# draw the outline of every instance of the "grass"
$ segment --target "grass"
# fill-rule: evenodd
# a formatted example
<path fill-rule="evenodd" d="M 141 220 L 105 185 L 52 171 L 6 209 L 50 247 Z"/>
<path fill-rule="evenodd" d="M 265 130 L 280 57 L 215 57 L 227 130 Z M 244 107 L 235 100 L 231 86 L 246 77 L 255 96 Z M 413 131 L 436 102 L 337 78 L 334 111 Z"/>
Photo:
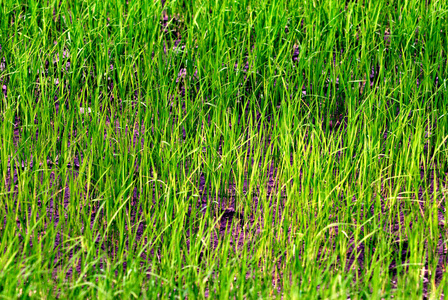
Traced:
<path fill-rule="evenodd" d="M 0 297 L 5 298 L 188 298 L 381 299 L 440 298 L 448 293 L 446 212 L 448 139 L 447 56 L 448 5 L 441 1 L 291 1 L 279 0 L 167 1 L 163 7 L 160 1 L 85 0 L 13 1 L 0 1 L 1 168 L 0 211 Z"/>

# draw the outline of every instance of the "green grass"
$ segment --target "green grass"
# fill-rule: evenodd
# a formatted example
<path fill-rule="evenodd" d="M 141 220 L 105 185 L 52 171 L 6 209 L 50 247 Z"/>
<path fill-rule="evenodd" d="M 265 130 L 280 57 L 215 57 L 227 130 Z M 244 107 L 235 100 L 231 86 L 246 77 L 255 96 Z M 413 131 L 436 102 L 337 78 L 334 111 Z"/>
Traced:
<path fill-rule="evenodd" d="M 0 64 L 0 87 L 6 86 L 7 96 L 0 94 L 0 163 L 1 167 L 0 216 L 0 298 L 138 298 L 239 299 L 270 298 L 297 299 L 397 299 L 440 298 L 448 293 L 446 210 L 448 159 L 447 29 L 448 5 L 443 1 L 294 1 L 278 0 L 168 1 L 162 9 L 161 1 L 86 0 L 0 1 Z M 224 224 L 230 209 L 235 211 L 232 221 Z"/>

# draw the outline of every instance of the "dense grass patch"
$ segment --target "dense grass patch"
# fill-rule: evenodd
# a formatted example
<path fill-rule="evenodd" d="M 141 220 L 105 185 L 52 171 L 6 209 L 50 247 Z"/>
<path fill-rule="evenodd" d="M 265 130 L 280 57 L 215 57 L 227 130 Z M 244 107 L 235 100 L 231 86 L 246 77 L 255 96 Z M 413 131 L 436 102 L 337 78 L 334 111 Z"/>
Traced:
<path fill-rule="evenodd" d="M 446 207 L 448 163 L 447 23 L 448 5 L 443 1 L 300 1 L 273 0 L 197 1 L 50 0 L 46 1 L 5 1 L 0 2 L 0 216 L 0 296 L 4 298 L 208 298 L 360 299 L 369 298 L 440 298 L 448 293 Z"/>

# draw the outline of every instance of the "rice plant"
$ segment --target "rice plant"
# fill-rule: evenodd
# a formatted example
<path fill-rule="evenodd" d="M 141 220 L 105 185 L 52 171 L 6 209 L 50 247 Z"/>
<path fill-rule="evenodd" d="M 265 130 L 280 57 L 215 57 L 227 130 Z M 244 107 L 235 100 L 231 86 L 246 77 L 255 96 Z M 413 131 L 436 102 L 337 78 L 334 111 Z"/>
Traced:
<path fill-rule="evenodd" d="M 199 299 L 272 299 L 441 299 L 448 293 L 447 256 L 448 94 L 447 90 L 448 6 L 444 1 L 399 0 L 395 1 L 177 0 L 156 1 L 92 0 L 73 1 L 63 0 L 30 1 L 0 0 L 0 163 L 1 167 L 0 202 L 0 298 Z"/>

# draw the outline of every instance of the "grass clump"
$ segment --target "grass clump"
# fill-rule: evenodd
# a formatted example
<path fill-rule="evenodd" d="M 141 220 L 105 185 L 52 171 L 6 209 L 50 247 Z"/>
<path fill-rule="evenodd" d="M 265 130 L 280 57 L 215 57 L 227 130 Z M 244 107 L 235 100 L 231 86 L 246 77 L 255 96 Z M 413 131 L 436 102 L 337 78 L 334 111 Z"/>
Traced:
<path fill-rule="evenodd" d="M 59 0 L 23 2 L 7 0 L 0 3 L 0 103 L 1 121 L 0 258 L 0 295 L 5 298 L 278 298 L 440 298 L 447 294 L 446 195 L 448 122 L 447 117 L 447 6 L 443 1 L 427 3 L 423 1 L 250 1 L 74 1 Z"/>

